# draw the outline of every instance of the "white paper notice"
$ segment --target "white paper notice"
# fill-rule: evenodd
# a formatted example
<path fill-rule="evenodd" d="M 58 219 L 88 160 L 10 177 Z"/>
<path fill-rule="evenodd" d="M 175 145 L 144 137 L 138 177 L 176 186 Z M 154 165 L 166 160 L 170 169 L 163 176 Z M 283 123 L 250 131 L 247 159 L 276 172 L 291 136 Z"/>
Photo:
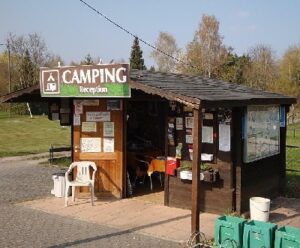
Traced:
<path fill-rule="evenodd" d="M 114 152 L 114 138 L 104 138 L 103 141 L 103 151 L 106 152 Z"/>
<path fill-rule="evenodd" d="M 183 118 L 181 117 L 176 117 L 176 130 L 183 130 Z"/>
<path fill-rule="evenodd" d="M 81 124 L 81 128 L 82 132 L 96 132 L 97 130 L 97 123 L 95 122 L 82 122 Z"/>
<path fill-rule="evenodd" d="M 73 105 L 74 103 L 74 113 L 78 115 L 83 113 L 83 109 L 82 100 L 74 100 Z"/>
<path fill-rule="evenodd" d="M 101 138 L 81 138 L 81 151 L 82 153 L 86 153 L 91 152 L 91 153 L 96 152 L 101 152 Z"/>
<path fill-rule="evenodd" d="M 186 139 L 186 143 L 189 144 L 193 144 L 193 136 L 191 135 L 185 135 Z"/>
<path fill-rule="evenodd" d="M 204 126 L 202 128 L 202 142 L 205 143 L 213 143 L 213 128 L 214 127 Z"/>
<path fill-rule="evenodd" d="M 193 128 L 193 119 L 194 121 L 193 117 L 185 117 L 185 127 L 188 128 Z"/>
<path fill-rule="evenodd" d="M 231 147 L 230 140 L 231 135 L 230 132 L 230 125 L 223 124 L 219 124 L 219 149 L 220 151 L 224 151 L 226 152 L 230 151 Z"/>
<path fill-rule="evenodd" d="M 114 122 L 103 122 L 103 136 L 106 137 L 114 137 Z"/>
<path fill-rule="evenodd" d="M 86 121 L 92 121 L 101 122 L 108 121 L 109 123 L 110 119 L 110 112 L 86 112 Z"/>
<path fill-rule="evenodd" d="M 80 126 L 81 124 L 80 115 L 78 115 L 74 114 L 73 117 L 73 126 Z"/>

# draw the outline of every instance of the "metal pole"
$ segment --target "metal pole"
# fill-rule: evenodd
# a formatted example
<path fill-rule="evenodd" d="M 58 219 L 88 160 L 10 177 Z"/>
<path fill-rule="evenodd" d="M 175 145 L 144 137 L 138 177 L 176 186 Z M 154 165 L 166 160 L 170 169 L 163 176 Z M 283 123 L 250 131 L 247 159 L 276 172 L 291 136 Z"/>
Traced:
<path fill-rule="evenodd" d="M 11 61 L 10 46 L 9 41 L 7 42 L 8 56 L 8 69 L 9 83 L 9 87 L 8 91 L 10 95 L 11 92 Z M 9 103 L 9 117 L 11 117 L 11 103 Z"/>

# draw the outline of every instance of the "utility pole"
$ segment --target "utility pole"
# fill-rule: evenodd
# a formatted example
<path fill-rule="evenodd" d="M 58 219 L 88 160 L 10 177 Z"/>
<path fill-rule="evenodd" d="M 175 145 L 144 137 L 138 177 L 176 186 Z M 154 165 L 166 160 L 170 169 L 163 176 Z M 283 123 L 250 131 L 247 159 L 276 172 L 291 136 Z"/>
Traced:
<path fill-rule="evenodd" d="M 11 91 L 11 57 L 10 46 L 9 41 L 5 44 L 1 44 L 0 45 L 4 46 L 7 45 L 6 46 L 8 53 L 8 84 L 9 82 L 8 87 L 8 92 L 10 95 Z M 11 117 L 11 105 L 9 102 L 9 117 Z"/>
<path fill-rule="evenodd" d="M 8 66 L 9 82 L 9 93 L 11 93 L 11 61 L 10 46 L 9 41 L 7 42 L 8 58 Z"/>

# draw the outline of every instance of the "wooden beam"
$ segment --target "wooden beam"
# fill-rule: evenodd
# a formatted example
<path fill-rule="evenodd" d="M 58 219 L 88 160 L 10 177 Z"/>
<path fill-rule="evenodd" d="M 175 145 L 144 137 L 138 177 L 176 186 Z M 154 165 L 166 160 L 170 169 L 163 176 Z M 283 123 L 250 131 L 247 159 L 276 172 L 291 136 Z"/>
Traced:
<path fill-rule="evenodd" d="M 169 106 L 169 102 L 165 102 L 163 103 L 164 109 L 164 120 L 165 124 L 164 128 L 165 130 L 164 134 L 165 140 L 165 155 L 166 161 L 167 163 L 167 158 L 169 154 L 168 137 L 168 124 Z M 169 206 L 169 183 L 170 179 L 168 174 L 166 173 L 165 172 L 164 190 L 164 204 L 165 206 Z"/>
<path fill-rule="evenodd" d="M 192 233 L 196 233 L 200 231 L 200 222 L 199 218 L 200 210 L 200 188 L 199 190 L 200 182 L 200 170 L 201 154 L 202 132 L 202 117 L 201 102 L 199 110 L 195 109 L 193 111 L 194 120 L 193 127 L 193 151 L 192 174 L 192 210 L 191 227 L 191 231 Z"/>

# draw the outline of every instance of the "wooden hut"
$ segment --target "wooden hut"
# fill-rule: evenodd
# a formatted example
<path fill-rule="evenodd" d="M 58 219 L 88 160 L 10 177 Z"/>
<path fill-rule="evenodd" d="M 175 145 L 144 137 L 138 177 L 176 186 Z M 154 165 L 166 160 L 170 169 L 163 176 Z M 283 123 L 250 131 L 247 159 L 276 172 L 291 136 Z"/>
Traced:
<path fill-rule="evenodd" d="M 132 95 L 121 96 L 84 94 L 76 94 L 62 97 L 58 94 L 41 97 L 39 84 L 2 97 L 1 102 L 28 101 L 47 101 L 49 105 L 49 119 L 59 119 L 63 125 L 72 125 L 72 152 L 73 160 L 91 160 L 96 162 L 99 167 L 94 191 L 101 193 L 109 192 L 119 198 L 126 197 L 127 173 L 137 157 L 143 155 L 155 157 L 162 156 L 169 159 L 164 184 L 165 205 L 169 206 L 192 209 L 193 217 L 193 230 L 197 229 L 197 216 L 200 210 L 207 212 L 220 213 L 235 211 L 240 214 L 249 210 L 249 197 L 256 196 L 273 197 L 279 195 L 284 188 L 285 176 L 286 115 L 290 105 L 296 102 L 294 98 L 258 90 L 214 79 L 178 74 L 133 70 L 128 73 L 128 82 Z M 192 173 L 182 178 L 180 164 L 192 164 Z M 84 70 L 96 68 L 98 66 L 83 66 Z M 72 68 L 50 68 L 54 70 L 61 71 Z M 108 66 L 101 65 L 102 70 Z"/>

